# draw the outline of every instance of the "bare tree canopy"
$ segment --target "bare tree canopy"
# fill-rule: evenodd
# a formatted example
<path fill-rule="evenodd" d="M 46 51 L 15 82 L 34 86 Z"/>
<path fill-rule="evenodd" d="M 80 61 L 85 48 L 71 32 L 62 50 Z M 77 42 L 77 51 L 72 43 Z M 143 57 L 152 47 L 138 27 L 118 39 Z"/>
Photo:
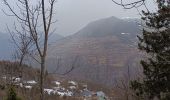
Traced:
<path fill-rule="evenodd" d="M 43 91 L 44 83 L 44 74 L 46 69 L 45 65 L 47 52 L 48 40 L 49 34 L 51 30 L 50 28 L 51 26 L 55 21 L 52 20 L 54 13 L 54 5 L 56 1 L 57 0 L 48 0 L 48 2 L 44 0 L 35 0 L 37 1 L 27 0 L 17 0 L 15 1 L 17 9 L 19 9 L 19 11 L 15 11 L 15 10 L 10 3 L 12 3 L 8 0 L 3 0 L 5 5 L 7 6 L 10 12 L 11 13 L 6 13 L 4 10 L 4 13 L 8 16 L 12 16 L 16 18 L 18 22 L 17 25 L 18 23 L 21 27 L 22 31 L 21 31 L 16 28 L 15 29 L 16 33 L 20 34 L 18 38 L 20 38 L 23 43 L 19 44 L 15 43 L 17 44 L 19 49 L 21 52 L 22 53 L 27 53 L 27 51 L 26 51 L 30 44 L 34 46 L 30 46 L 33 48 L 32 51 L 36 51 L 35 52 L 39 58 L 37 61 L 39 60 L 39 62 L 41 66 L 40 85 L 40 99 L 43 100 L 44 100 L 44 89 Z M 13 39 L 15 42 L 14 36 Z M 15 26 L 17 26 L 16 24 Z M 34 5 L 33 3 L 34 2 Z M 33 43 L 30 43 L 31 42 Z"/>
<path fill-rule="evenodd" d="M 123 7 L 126 9 L 136 8 L 141 6 L 144 5 L 145 5 L 146 0 L 136 0 L 132 2 L 126 3 L 125 4 L 125 0 L 121 0 L 118 2 L 114 0 L 112 0 L 114 3 Z"/>

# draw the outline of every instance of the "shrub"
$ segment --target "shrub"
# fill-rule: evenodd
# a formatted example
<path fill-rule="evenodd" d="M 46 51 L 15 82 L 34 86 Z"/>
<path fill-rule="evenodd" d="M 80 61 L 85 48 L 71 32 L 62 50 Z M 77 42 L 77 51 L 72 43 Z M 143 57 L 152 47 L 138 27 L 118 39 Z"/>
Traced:
<path fill-rule="evenodd" d="M 22 99 L 18 97 L 14 87 L 12 86 L 10 86 L 7 92 L 7 96 L 5 100 L 20 100 Z"/>

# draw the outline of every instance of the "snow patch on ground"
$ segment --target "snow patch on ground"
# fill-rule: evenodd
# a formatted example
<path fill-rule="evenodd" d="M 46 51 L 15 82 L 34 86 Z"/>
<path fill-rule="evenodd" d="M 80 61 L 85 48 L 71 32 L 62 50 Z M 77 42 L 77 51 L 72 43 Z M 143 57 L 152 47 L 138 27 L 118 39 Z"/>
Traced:
<path fill-rule="evenodd" d="M 69 81 L 68 83 L 76 86 L 77 84 L 77 83 L 73 81 Z"/>
<path fill-rule="evenodd" d="M 64 91 L 62 92 L 57 90 L 51 89 L 44 89 L 44 92 L 48 93 L 49 95 L 53 94 L 57 94 L 61 96 L 73 96 L 73 93 L 72 92 L 67 90 L 68 91 Z"/>
<path fill-rule="evenodd" d="M 61 83 L 58 81 L 54 81 L 55 84 L 59 86 Z"/>
<path fill-rule="evenodd" d="M 44 92 L 47 92 L 50 96 L 50 94 L 55 92 L 54 91 L 53 89 L 44 89 Z"/>
<path fill-rule="evenodd" d="M 120 33 L 123 35 L 129 35 L 131 33 Z"/>
<path fill-rule="evenodd" d="M 69 86 L 69 88 L 72 90 L 77 88 L 74 86 Z"/>
<path fill-rule="evenodd" d="M 23 86 L 27 89 L 32 89 L 32 86 Z"/>
<path fill-rule="evenodd" d="M 34 80 L 29 80 L 31 81 L 26 81 L 26 83 L 31 84 L 36 84 L 38 83 Z"/>
<path fill-rule="evenodd" d="M 55 83 L 56 86 L 47 88 L 44 89 L 44 93 L 45 93 L 49 94 L 47 95 L 56 94 L 60 96 L 73 96 L 77 95 L 85 97 L 90 97 L 95 96 L 103 98 L 107 98 L 106 97 L 105 93 L 101 91 L 95 92 L 88 89 L 88 85 L 86 84 L 81 84 L 81 87 L 82 85 L 84 89 L 80 89 L 79 92 L 80 90 L 80 94 L 78 91 L 78 93 L 76 92 L 80 84 L 78 82 L 72 81 L 67 81 L 68 86 L 66 87 L 62 87 L 62 84 L 58 81 L 53 81 L 51 82 Z M 31 90 L 33 87 L 33 86 L 37 84 L 38 83 L 34 80 L 24 80 L 22 84 L 21 79 L 22 78 L 15 77 L 10 78 L 12 79 L 12 81 L 16 82 L 15 85 L 19 86 L 19 87 Z M 7 77 L 5 76 L 1 77 L 4 79 L 7 79 Z M 121 34 L 125 34 L 127 33 L 123 33 Z"/>

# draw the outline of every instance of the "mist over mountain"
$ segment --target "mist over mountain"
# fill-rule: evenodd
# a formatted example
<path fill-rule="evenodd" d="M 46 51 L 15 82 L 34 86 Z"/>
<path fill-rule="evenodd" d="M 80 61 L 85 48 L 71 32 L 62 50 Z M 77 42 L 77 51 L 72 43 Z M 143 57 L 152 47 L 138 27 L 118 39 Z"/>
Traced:
<path fill-rule="evenodd" d="M 136 44 L 137 40 L 136 36 L 141 33 L 140 28 L 138 24 L 139 20 L 135 19 L 121 19 L 114 17 L 111 17 L 99 20 L 90 23 L 76 33 L 70 36 L 64 37 L 57 34 L 51 34 L 49 37 L 49 46 L 47 62 L 47 67 L 50 72 L 53 72 L 58 74 L 62 74 L 68 71 L 74 67 L 72 71 L 66 75 L 72 78 L 82 80 L 86 80 L 103 84 L 109 83 L 105 85 L 113 84 L 115 77 L 121 77 L 122 73 L 126 71 L 127 65 L 135 67 L 136 63 L 139 58 L 138 52 Z M 9 34 L 1 32 L 0 36 L 3 38 L 0 41 L 0 46 L 3 48 L 0 48 L 0 55 L 1 59 L 11 59 L 13 53 L 15 49 Z"/>
<path fill-rule="evenodd" d="M 139 56 L 136 44 L 137 40 L 136 36 L 141 33 L 140 28 L 140 27 L 136 21 L 131 19 L 129 20 L 121 19 L 114 17 L 111 17 L 99 20 L 90 23 L 82 29 L 76 33 L 70 36 L 64 38 L 58 41 L 54 44 L 49 47 L 47 67 L 50 72 L 55 72 L 61 74 L 66 72 L 73 68 L 73 70 L 68 74 L 66 75 L 72 78 L 83 80 L 87 80 L 103 84 L 108 85 L 113 83 L 116 77 L 121 77 L 122 73 L 126 70 L 127 66 L 131 66 L 131 68 L 135 67 L 138 64 L 137 61 L 139 58 Z"/>
<path fill-rule="evenodd" d="M 12 57 L 14 56 L 11 56 L 15 53 L 16 47 L 15 49 L 15 44 L 13 42 L 9 33 L 1 32 L 0 33 L 0 38 L 1 36 L 0 43 L 0 48 L 1 46 L 0 51 L 0 59 L 7 60 L 12 60 L 13 58 Z M 56 34 L 50 34 L 49 39 L 50 37 L 49 41 L 49 45 L 50 45 L 54 43 L 58 40 L 61 40 L 59 39 L 63 38 L 63 36 Z"/>
<path fill-rule="evenodd" d="M 84 36 L 90 37 L 94 36 L 95 37 L 110 35 L 115 35 L 120 36 L 120 33 L 131 33 L 131 35 L 135 36 L 138 32 L 139 34 L 139 29 L 137 21 L 136 23 L 134 18 L 134 20 L 130 19 L 121 19 L 114 17 L 109 17 L 109 18 L 98 20 L 90 23 L 85 27 L 78 32 L 76 34 Z"/>
<path fill-rule="evenodd" d="M 14 50 L 14 45 L 13 45 L 11 40 L 10 39 L 10 34 L 6 33 L 0 32 L 0 38 L 1 36 L 0 43 L 0 48 L 1 46 L 0 51 L 0 59 L 11 59 L 13 50 Z"/>
<path fill-rule="evenodd" d="M 139 59 L 138 51 L 136 47 L 137 41 L 136 36 L 141 33 L 139 24 L 137 19 L 121 19 L 114 17 L 111 17 L 99 20 L 90 23 L 76 33 L 70 36 L 63 37 L 57 34 L 51 34 L 49 37 L 49 45 L 47 63 L 47 67 L 50 72 L 53 72 L 58 74 L 62 74 L 68 71 L 74 67 L 72 71 L 66 75 L 72 78 L 82 80 L 86 80 L 103 84 L 107 82 L 106 86 L 107 85 L 112 84 L 116 77 L 121 77 L 122 73 L 126 71 L 127 65 L 134 67 L 136 66 L 137 59 Z M 1 59 L 11 59 L 13 53 L 15 49 L 9 34 L 1 32 L 0 36 L 3 38 L 0 41 L 0 46 L 3 48 L 0 48 L 0 55 Z"/>

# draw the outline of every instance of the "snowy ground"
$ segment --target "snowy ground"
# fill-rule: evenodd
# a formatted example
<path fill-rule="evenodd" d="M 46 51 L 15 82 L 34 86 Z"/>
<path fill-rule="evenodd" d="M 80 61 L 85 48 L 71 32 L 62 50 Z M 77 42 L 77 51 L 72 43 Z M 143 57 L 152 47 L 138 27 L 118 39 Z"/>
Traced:
<path fill-rule="evenodd" d="M 80 84 L 77 82 L 70 80 L 72 81 L 67 81 L 66 85 L 67 83 L 67 85 L 65 88 L 60 81 L 54 80 L 56 81 L 52 81 L 53 84 L 54 82 L 55 86 L 47 88 L 44 88 L 44 92 L 48 94 L 49 95 L 56 94 L 60 96 L 76 96 L 91 97 L 95 95 L 96 96 L 106 98 L 106 96 L 104 92 L 102 91 L 97 91 L 95 92 L 91 90 L 89 90 L 87 85 L 85 84 L 84 84 L 80 87 L 84 87 L 85 88 L 81 89 L 78 88 Z M 34 86 L 38 84 L 39 83 L 34 80 L 23 80 L 20 78 L 16 77 L 12 77 L 12 80 L 14 84 L 21 87 L 21 88 L 32 89 L 33 87 Z M 6 80 L 7 78 L 8 77 L 4 76 L 1 78 Z M 78 91 L 80 92 L 77 92 Z"/>

